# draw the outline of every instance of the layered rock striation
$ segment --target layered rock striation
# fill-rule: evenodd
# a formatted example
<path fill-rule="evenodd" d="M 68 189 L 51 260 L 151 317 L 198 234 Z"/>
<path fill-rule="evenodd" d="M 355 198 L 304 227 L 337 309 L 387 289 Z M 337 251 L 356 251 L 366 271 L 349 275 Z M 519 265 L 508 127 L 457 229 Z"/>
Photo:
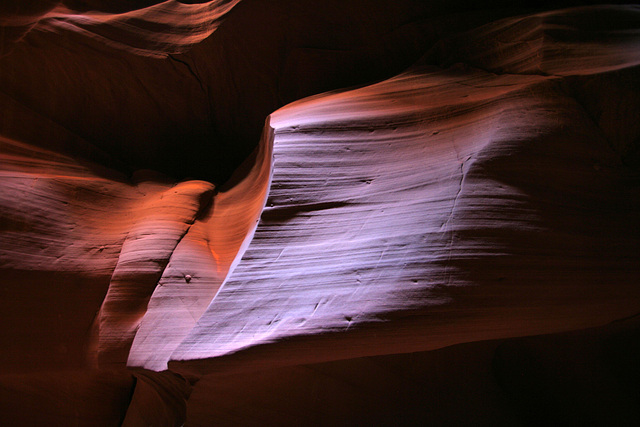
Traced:
<path fill-rule="evenodd" d="M 634 365 L 640 297 L 640 190 L 638 183 L 640 140 L 640 9 L 634 5 L 577 6 L 555 10 L 528 2 L 479 5 L 413 1 L 247 1 L 169 2 L 31 2 L 19 7 L 3 6 L 0 69 L 0 310 L 3 347 L 0 351 L 1 418 L 7 424 L 209 425 L 213 419 L 225 424 L 308 424 L 417 422 L 508 425 L 583 421 L 632 423 L 639 418 Z M 454 409 L 461 404 L 479 416 L 475 420 Z M 297 403 L 288 409 L 275 394 Z M 76 410 L 84 399 L 95 409 Z"/>

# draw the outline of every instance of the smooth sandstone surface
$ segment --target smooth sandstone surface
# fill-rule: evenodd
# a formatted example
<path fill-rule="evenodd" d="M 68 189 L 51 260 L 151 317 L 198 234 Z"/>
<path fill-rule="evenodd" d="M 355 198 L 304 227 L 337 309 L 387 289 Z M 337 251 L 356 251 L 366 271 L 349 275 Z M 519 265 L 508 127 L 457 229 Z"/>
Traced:
<path fill-rule="evenodd" d="M 640 309 L 640 188 L 637 181 L 640 162 L 640 9 L 635 5 L 584 6 L 582 2 L 462 2 L 383 1 L 98 1 L 0 3 L 0 188 L 0 421 L 5 425 L 212 425 L 256 425 L 412 424 L 451 425 L 637 424 L 637 315 Z"/>
<path fill-rule="evenodd" d="M 254 363 L 288 363 L 379 354 L 427 350 L 462 342 L 564 331 L 599 325 L 637 313 L 639 299 L 637 254 L 640 205 L 633 172 L 627 168 L 590 114 L 576 99 L 582 89 L 564 76 L 599 74 L 613 82 L 621 72 L 636 75 L 640 42 L 636 31 L 624 31 L 630 22 L 640 23 L 638 8 L 629 8 L 613 42 L 603 36 L 601 46 L 584 49 L 579 36 L 586 10 L 576 9 L 496 22 L 443 43 L 423 58 L 425 64 L 436 64 L 448 46 L 505 37 L 513 46 L 503 47 L 492 64 L 490 51 L 481 69 L 459 62 L 451 66 L 423 65 L 381 83 L 346 92 L 318 96 L 291 104 L 272 114 L 271 124 L 275 129 L 273 178 L 269 199 L 252 242 L 239 265 L 175 355 L 172 369 L 195 366 L 206 371 L 206 362 L 264 345 Z M 337 348 L 309 340 L 294 341 L 290 338 L 343 333 L 348 334 L 349 345 Z M 615 31 L 621 9 L 589 9 L 609 24 L 599 31 Z M 548 26 L 553 28 L 553 47 L 545 39 Z M 552 56 L 558 44 L 565 60 Z M 584 61 L 591 69 L 571 68 Z M 535 71 L 520 65 L 537 62 Z M 281 352 L 274 343 L 287 341 Z"/>

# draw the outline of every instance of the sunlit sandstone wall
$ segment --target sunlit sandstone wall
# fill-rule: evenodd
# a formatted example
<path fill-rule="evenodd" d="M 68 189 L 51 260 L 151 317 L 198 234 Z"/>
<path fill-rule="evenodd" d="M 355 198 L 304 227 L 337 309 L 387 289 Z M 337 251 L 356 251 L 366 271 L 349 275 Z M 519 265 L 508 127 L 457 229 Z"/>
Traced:
<path fill-rule="evenodd" d="M 457 343 L 565 331 L 600 325 L 638 313 L 639 192 L 637 187 L 639 20 L 638 6 L 604 6 L 539 13 L 504 11 L 444 14 L 443 5 L 377 2 L 363 20 L 362 4 L 261 2 L 213 2 L 190 6 L 171 1 L 130 12 L 121 5 L 42 5 L 6 12 L 0 74 L 2 118 L 1 262 L 2 370 L 9 395 L 61 388 L 65 377 L 51 372 L 65 368 L 125 366 L 174 371 L 194 380 L 201 376 L 352 358 L 359 367 L 365 357 L 431 350 Z M 88 395 L 108 413 L 135 426 L 151 413 L 158 418 L 184 420 L 188 387 L 174 376 L 141 371 L 110 376 L 84 371 L 74 375 L 77 402 Z M 326 90 L 395 75 L 423 56 L 411 69 L 381 83 L 300 100 L 268 115 L 287 102 Z M 20 377 L 28 371 L 50 371 L 44 375 Z M 102 412 L 82 412 L 85 421 Z"/>

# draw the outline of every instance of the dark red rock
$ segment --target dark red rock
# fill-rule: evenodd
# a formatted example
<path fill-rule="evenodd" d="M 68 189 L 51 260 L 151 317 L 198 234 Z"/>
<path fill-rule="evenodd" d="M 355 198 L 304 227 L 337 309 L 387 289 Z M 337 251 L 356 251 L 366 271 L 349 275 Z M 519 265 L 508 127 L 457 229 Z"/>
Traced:
<path fill-rule="evenodd" d="M 0 324 L 0 423 L 4 425 L 95 425 L 326 424 L 539 425 L 560 424 L 635 425 L 639 420 L 637 324 L 640 193 L 637 178 L 640 148 L 639 11 L 636 5 L 583 7 L 593 1 L 441 2 L 412 0 L 300 1 L 40 1 L 0 2 Z"/>

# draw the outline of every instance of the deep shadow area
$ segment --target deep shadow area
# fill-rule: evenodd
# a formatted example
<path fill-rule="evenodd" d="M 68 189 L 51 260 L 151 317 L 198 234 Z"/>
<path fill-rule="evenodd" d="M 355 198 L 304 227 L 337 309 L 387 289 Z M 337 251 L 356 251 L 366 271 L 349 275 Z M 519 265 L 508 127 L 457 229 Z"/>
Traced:
<path fill-rule="evenodd" d="M 639 372 L 637 368 L 639 323 L 636 317 L 601 327 L 568 333 L 461 344 L 434 351 L 359 358 L 323 363 L 207 375 L 196 384 L 188 405 L 187 426 L 206 426 L 213 418 L 224 425 L 252 425 L 256 423 L 284 425 L 348 425 L 511 426 L 636 425 L 640 417 L 640 397 L 637 386 Z"/>

